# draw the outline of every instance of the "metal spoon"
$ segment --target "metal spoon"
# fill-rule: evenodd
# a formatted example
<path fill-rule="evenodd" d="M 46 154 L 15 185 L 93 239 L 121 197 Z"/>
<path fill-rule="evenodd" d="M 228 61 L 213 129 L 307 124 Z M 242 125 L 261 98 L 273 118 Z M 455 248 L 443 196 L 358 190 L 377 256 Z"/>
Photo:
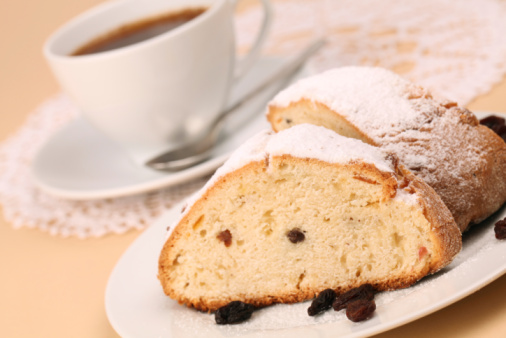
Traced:
<path fill-rule="evenodd" d="M 176 171 L 190 167 L 203 161 L 211 155 L 211 151 L 217 140 L 226 118 L 235 111 L 255 97 L 264 90 L 278 81 L 277 90 L 284 88 L 291 79 L 303 65 L 305 61 L 319 49 L 324 43 L 324 39 L 317 39 L 311 43 L 301 52 L 296 56 L 287 62 L 279 69 L 269 76 L 267 80 L 257 86 L 240 101 L 221 113 L 211 125 L 204 135 L 195 140 L 188 143 L 177 149 L 171 150 L 148 161 L 146 165 L 157 170 Z"/>

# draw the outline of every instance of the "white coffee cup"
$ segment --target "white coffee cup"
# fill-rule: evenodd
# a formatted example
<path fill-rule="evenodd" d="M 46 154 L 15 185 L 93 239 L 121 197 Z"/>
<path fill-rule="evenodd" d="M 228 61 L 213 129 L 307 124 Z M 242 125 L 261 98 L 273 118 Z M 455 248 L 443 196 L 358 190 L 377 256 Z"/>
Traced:
<path fill-rule="evenodd" d="M 56 77 L 65 91 L 74 101 L 88 120 L 106 135 L 121 145 L 136 161 L 140 163 L 190 138 L 194 137 L 207 128 L 224 106 L 232 84 L 248 70 L 257 59 L 271 22 L 271 8 L 268 0 L 261 0 L 264 10 L 264 17 L 257 39 L 247 56 L 237 62 L 235 52 L 233 17 L 237 1 L 227 0 L 120 0 L 102 4 L 86 12 L 67 23 L 50 37 L 44 47 L 44 53 Z M 204 13 L 178 27 L 160 35 L 125 47 L 94 54 L 71 56 L 76 50 L 96 38 L 126 24 L 166 13 L 197 7 L 208 7 Z"/>

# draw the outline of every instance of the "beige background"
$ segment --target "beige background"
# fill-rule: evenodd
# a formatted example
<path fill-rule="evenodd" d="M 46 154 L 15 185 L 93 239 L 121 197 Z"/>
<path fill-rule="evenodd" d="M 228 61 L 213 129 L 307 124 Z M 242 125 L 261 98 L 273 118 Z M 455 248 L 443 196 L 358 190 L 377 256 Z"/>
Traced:
<path fill-rule="evenodd" d="M 0 216 L 0 337 L 118 337 L 107 320 L 104 308 L 104 292 L 108 276 L 119 256 L 141 232 L 132 231 L 124 235 L 85 240 L 57 238 L 39 231 L 26 229 L 15 230 Z M 41 47 L 46 37 L 59 26 L 77 14 L 101 1 L 97 0 L 46 0 L 42 1 L 24 0 L 1 0 L 0 5 L 0 141 L 4 140 L 21 125 L 28 114 L 43 100 L 58 91 L 58 87 L 50 73 L 41 54 Z M 455 304 L 422 319 L 380 335 L 382 337 L 420 337 L 424 336 L 441 337 L 501 337 L 506 333 L 506 275 L 476 293 Z M 506 80 L 489 94 L 475 100 L 469 107 L 476 110 L 506 111 Z"/>

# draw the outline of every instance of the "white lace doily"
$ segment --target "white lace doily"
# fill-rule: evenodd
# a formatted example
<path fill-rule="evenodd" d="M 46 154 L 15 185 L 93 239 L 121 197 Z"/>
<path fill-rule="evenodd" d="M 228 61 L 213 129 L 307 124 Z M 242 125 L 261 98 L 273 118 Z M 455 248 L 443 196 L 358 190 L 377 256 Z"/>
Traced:
<path fill-rule="evenodd" d="M 494 0 L 426 0 L 422 1 L 392 0 L 279 0 L 274 3 L 276 16 L 267 49 L 269 53 L 288 55 L 299 49 L 314 36 L 326 36 L 329 42 L 312 61 L 312 67 L 318 71 L 342 65 L 377 65 L 392 69 L 442 95 L 465 104 L 478 95 L 486 92 L 506 74 L 506 1 Z M 33 113 L 19 130 L 0 145 L 0 200 L 5 218 L 17 228 L 24 226 L 43 230 L 55 235 L 86 237 L 125 232 L 130 229 L 139 229 L 148 225 L 162 212 L 203 185 L 207 177 L 180 186 L 131 197 L 92 201 L 69 201 L 49 196 L 35 188 L 30 179 L 29 172 L 30 161 L 41 144 L 65 123 L 77 115 L 76 109 L 65 96 L 59 95 L 49 100 Z M 238 44 L 244 50 L 254 37 L 261 13 L 257 7 L 251 7 L 243 11 L 237 18 Z"/>
<path fill-rule="evenodd" d="M 469 103 L 473 98 L 490 90 L 495 83 L 501 81 L 506 70 L 506 1 L 496 0 L 381 0 L 279 0 L 274 3 L 275 15 L 270 37 L 266 47 L 270 53 L 288 55 L 296 50 L 312 37 L 323 36 L 327 38 L 328 43 L 312 61 L 312 66 L 318 71 L 346 65 L 358 65 L 379 66 L 391 69 L 444 97 L 455 100 L 462 105 Z M 247 9 L 236 20 L 239 47 L 242 51 L 253 41 L 262 13 L 257 7 Z"/>

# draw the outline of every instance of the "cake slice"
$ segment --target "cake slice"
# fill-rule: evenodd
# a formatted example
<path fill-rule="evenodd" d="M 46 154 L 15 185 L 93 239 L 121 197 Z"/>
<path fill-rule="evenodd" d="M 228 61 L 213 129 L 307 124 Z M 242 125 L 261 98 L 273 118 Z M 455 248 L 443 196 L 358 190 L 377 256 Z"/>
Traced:
<path fill-rule="evenodd" d="M 216 173 L 201 191 L 191 198 L 178 221 L 172 226 L 159 258 L 159 279 L 166 294 L 179 302 L 203 311 L 211 311 L 237 300 L 259 306 L 275 303 L 291 303 L 310 299 L 323 290 L 330 287 L 340 293 L 369 282 L 381 291 L 407 287 L 426 275 L 437 271 L 449 263 L 461 249 L 461 235 L 449 211 L 434 190 L 398 163 L 396 157 L 358 140 L 343 137 L 326 128 L 304 124 L 279 133 L 267 132 L 260 133 L 240 147 Z"/>
<path fill-rule="evenodd" d="M 364 67 L 342 67 L 301 80 L 278 94 L 269 105 L 267 117 L 275 131 L 283 130 L 297 124 L 309 123 L 326 127 L 342 135 L 358 139 L 397 155 L 401 163 L 431 186 L 439 195 L 451 212 L 461 231 L 465 231 L 470 224 L 479 223 L 497 210 L 506 200 L 506 143 L 487 127 L 482 126 L 471 112 L 450 101 L 434 98 L 430 92 L 385 69 Z"/>

